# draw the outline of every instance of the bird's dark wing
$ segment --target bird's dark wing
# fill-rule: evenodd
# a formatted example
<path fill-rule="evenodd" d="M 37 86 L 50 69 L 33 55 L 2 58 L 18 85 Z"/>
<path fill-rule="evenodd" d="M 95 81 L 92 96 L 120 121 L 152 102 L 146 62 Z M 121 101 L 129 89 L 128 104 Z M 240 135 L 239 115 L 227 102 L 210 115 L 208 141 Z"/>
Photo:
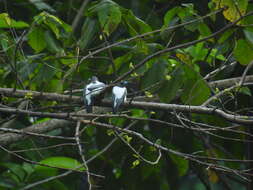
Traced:
<path fill-rule="evenodd" d="M 92 91 L 98 88 L 102 88 L 105 87 L 105 84 L 96 84 L 98 85 L 93 85 L 88 88 L 89 91 Z"/>
<path fill-rule="evenodd" d="M 83 90 L 83 97 L 84 103 L 86 110 L 87 113 L 92 113 L 92 102 L 89 106 L 87 103 L 87 99 L 86 101 L 87 96 L 86 98 L 88 92 L 86 91 L 90 91 L 86 88 L 86 85 Z"/>
<path fill-rule="evenodd" d="M 117 111 L 114 106 L 115 98 L 116 98 L 114 94 L 112 92 L 112 105 L 113 113 L 115 114 Z"/>
<path fill-rule="evenodd" d="M 83 97 L 84 103 L 86 106 L 86 85 L 83 90 Z"/>
<path fill-rule="evenodd" d="M 127 89 L 126 89 L 123 96 L 123 103 L 126 98 L 127 96 Z"/>
<path fill-rule="evenodd" d="M 86 105 L 86 112 L 88 113 L 92 113 L 93 107 L 92 105 Z"/>

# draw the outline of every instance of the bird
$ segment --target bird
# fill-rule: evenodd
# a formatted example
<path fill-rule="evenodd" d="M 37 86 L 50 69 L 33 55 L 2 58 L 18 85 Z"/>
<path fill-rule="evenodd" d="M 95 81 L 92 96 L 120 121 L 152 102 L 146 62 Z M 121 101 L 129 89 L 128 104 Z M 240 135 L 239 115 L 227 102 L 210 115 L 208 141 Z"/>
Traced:
<path fill-rule="evenodd" d="M 88 81 L 89 82 L 84 88 L 83 94 L 84 100 L 84 104 L 86 105 L 86 109 L 87 113 L 92 113 L 92 107 L 94 103 L 94 98 L 102 92 L 106 85 L 102 82 L 100 82 L 96 76 L 92 76 Z"/>
<path fill-rule="evenodd" d="M 119 106 L 126 101 L 127 94 L 127 90 L 126 86 L 128 83 L 127 81 L 123 81 L 118 85 L 113 87 L 112 92 L 112 105 L 113 113 L 115 114 L 119 110 Z"/>

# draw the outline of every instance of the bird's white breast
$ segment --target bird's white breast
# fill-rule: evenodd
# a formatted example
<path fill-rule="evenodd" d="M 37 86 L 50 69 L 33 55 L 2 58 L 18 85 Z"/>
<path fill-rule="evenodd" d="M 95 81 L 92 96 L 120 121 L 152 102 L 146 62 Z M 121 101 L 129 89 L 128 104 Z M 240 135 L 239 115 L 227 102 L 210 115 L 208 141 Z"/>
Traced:
<path fill-rule="evenodd" d="M 121 98 L 125 95 L 126 89 L 126 87 L 120 87 L 116 86 L 112 88 L 114 89 L 112 91 L 115 96 L 116 99 L 120 99 Z"/>

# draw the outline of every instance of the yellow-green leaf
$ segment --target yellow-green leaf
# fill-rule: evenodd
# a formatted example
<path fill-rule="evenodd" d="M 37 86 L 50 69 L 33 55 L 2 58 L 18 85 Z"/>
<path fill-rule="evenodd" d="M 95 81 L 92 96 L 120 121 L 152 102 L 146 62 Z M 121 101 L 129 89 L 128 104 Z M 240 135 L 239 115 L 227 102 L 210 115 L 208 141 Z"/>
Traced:
<path fill-rule="evenodd" d="M 213 0 L 213 1 L 216 5 L 216 9 L 224 8 L 223 13 L 224 17 L 228 20 L 232 22 L 233 22 L 239 18 L 246 13 L 247 8 L 248 4 L 248 0 Z"/>

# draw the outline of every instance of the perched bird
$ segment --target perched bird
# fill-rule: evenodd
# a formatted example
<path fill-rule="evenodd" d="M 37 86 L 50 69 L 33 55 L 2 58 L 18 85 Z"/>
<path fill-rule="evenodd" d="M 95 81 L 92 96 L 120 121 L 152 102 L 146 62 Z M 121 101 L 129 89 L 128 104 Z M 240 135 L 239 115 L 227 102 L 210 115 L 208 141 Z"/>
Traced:
<path fill-rule="evenodd" d="M 127 94 L 127 90 L 126 85 L 127 85 L 127 81 L 122 81 L 118 86 L 114 86 L 112 90 L 112 105 L 113 113 L 115 114 L 118 110 L 120 105 L 126 101 Z"/>
<path fill-rule="evenodd" d="M 89 82 L 85 87 L 83 93 L 84 98 L 84 102 L 86 106 L 86 109 L 87 113 L 91 113 L 92 111 L 92 107 L 94 103 L 94 100 L 95 96 L 99 95 L 105 87 L 105 84 L 97 80 L 99 79 L 95 76 L 92 76 L 92 78 L 88 80 Z"/>

